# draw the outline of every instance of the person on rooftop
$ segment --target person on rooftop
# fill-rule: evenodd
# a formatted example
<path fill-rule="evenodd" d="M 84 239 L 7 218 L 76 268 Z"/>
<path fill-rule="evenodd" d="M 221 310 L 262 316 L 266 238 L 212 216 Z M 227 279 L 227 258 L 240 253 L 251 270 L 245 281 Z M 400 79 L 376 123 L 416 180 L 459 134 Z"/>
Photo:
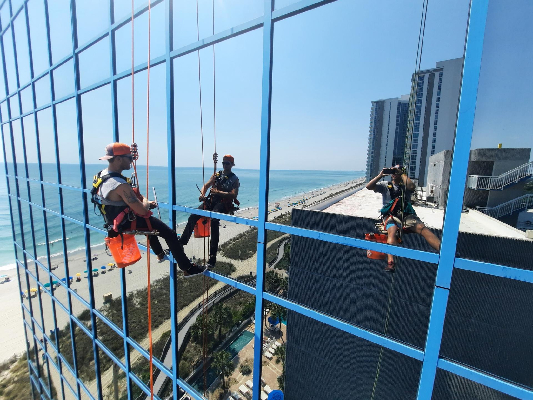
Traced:
<path fill-rule="evenodd" d="M 198 208 L 226 214 L 233 213 L 235 209 L 234 202 L 238 207 L 239 203 L 237 199 L 240 185 L 239 179 L 232 171 L 234 164 L 234 157 L 228 154 L 224 156 L 222 162 L 223 170 L 213 174 L 207 182 L 202 187 L 199 199 L 203 204 Z M 219 240 L 219 228 L 220 224 L 219 219 L 211 218 L 211 235 L 209 259 L 206 267 L 211 268 L 215 266 Z M 197 215 L 191 215 L 188 220 L 187 224 L 180 238 L 180 242 L 183 246 L 187 244 L 194 230 L 194 226 L 202 216 Z M 206 191 L 211 188 L 209 195 L 206 197 Z M 216 152 L 213 159 L 217 158 Z"/>
<path fill-rule="evenodd" d="M 157 236 L 151 233 L 149 237 L 150 245 L 160 262 L 164 260 L 165 253 L 157 237 L 161 236 L 166 242 L 180 269 L 184 271 L 184 277 L 190 277 L 200 274 L 205 270 L 205 266 L 199 266 L 189 261 L 175 232 L 162 221 L 152 216 L 150 210 L 158 206 L 154 201 L 149 201 L 133 188 L 130 180 L 122 175 L 122 171 L 131 169 L 133 158 L 130 147 L 126 144 L 116 142 L 105 146 L 106 155 L 99 159 L 108 161 L 108 167 L 97 174 L 93 183 L 94 201 L 102 212 L 109 237 L 117 237 L 120 233 L 136 229 L 145 231 L 149 230 L 147 222 L 151 223 L 151 229 L 157 232 Z M 135 220 L 135 228 L 131 227 Z"/>
<path fill-rule="evenodd" d="M 414 191 L 416 186 L 399 165 L 389 168 L 384 168 L 378 175 L 368 182 L 366 188 L 381 194 L 383 201 L 383 207 L 380 211 L 382 217 L 383 225 L 387 233 L 387 243 L 393 245 L 397 245 L 399 235 L 402 230 L 407 233 L 416 233 L 422 235 L 430 246 L 438 251 L 440 247 L 440 241 L 438 237 L 426 227 L 417 215 L 410 202 L 411 196 Z M 390 272 L 394 272 L 395 268 L 394 255 L 388 254 L 388 263 L 385 271 Z M 383 177 L 388 175 L 392 176 L 390 182 L 379 182 Z"/>

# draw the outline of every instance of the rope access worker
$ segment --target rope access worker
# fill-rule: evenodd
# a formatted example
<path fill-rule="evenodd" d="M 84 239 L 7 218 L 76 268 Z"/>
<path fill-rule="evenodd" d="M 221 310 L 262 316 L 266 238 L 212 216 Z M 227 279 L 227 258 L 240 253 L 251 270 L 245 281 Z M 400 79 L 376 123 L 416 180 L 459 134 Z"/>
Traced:
<path fill-rule="evenodd" d="M 397 165 L 392 168 L 385 168 L 365 186 L 366 188 L 375 192 L 381 193 L 383 201 L 383 207 L 380 211 L 382 217 L 383 225 L 387 233 L 387 243 L 393 245 L 398 244 L 398 237 L 402 229 L 407 233 L 416 233 L 422 235 L 430 246 L 438 251 L 440 247 L 440 241 L 424 224 L 417 215 L 410 202 L 411 196 L 416 187 L 415 185 L 400 166 Z M 394 256 L 388 253 L 388 263 L 385 271 L 390 272 L 394 272 L 395 268 Z M 379 182 L 385 175 L 391 175 L 391 182 Z"/>
<path fill-rule="evenodd" d="M 237 198 L 240 185 L 239 178 L 231 171 L 234 165 L 234 157 L 228 154 L 224 156 L 222 163 L 224 169 L 214 174 L 203 186 L 199 200 L 205 202 L 198 208 L 221 213 L 230 214 L 235 210 L 234 202 L 237 206 L 240 204 Z M 220 220 L 213 218 L 211 221 L 211 231 L 210 254 L 207 267 L 211 268 L 215 266 L 219 240 L 219 232 Z M 191 215 L 188 220 L 187 224 L 180 238 L 180 242 L 183 246 L 187 244 L 194 230 L 194 227 L 201 216 L 195 215 Z M 210 193 L 206 198 L 206 192 L 211 187 Z M 218 156 L 215 152 L 214 159 Z"/>
<path fill-rule="evenodd" d="M 106 155 L 98 159 L 108 161 L 108 167 L 97 174 L 93 183 L 93 201 L 103 215 L 109 237 L 116 237 L 123 232 L 139 230 L 144 231 L 154 231 L 165 240 L 179 268 L 183 270 L 185 278 L 201 274 L 206 267 L 191 263 L 185 254 L 183 247 L 179 242 L 177 235 L 162 221 L 152 216 L 150 209 L 157 207 L 157 202 L 149 201 L 132 188 L 131 180 L 122 175 L 122 171 L 130 169 L 133 161 L 133 156 L 129 145 L 116 142 L 106 146 Z M 150 233 L 149 238 L 150 245 L 160 262 L 164 260 L 165 253 L 156 235 Z"/>

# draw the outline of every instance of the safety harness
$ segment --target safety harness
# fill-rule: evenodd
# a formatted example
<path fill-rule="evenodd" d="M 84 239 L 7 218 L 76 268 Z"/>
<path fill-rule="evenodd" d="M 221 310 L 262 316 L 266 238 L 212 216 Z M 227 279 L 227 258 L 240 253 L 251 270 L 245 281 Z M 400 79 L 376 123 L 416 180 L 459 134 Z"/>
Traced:
<path fill-rule="evenodd" d="M 392 220 L 400 228 L 400 232 L 406 229 L 404 226 L 404 221 L 406 216 L 412 214 L 416 214 L 416 213 L 411 204 L 406 198 L 406 192 L 405 187 L 402 183 L 395 188 L 392 183 L 388 183 L 387 188 L 389 192 L 391 199 L 388 204 L 381 209 L 380 212 L 382 216 L 382 227 L 381 231 L 386 232 L 386 226 Z"/>
<path fill-rule="evenodd" d="M 215 173 L 215 182 L 213 186 L 217 189 L 224 192 L 228 193 L 233 190 L 234 186 L 238 179 L 236 175 L 232 171 L 229 175 L 225 175 L 222 170 Z M 211 199 L 210 199 L 212 207 L 215 204 L 220 203 L 224 204 L 227 213 L 232 213 L 237 210 L 240 203 L 236 198 L 232 199 L 223 197 L 218 195 L 213 195 Z"/>
<path fill-rule="evenodd" d="M 109 178 L 118 178 L 123 179 L 126 183 L 130 184 L 138 197 L 142 199 L 137 187 L 134 186 L 132 180 L 123 176 L 122 174 L 115 172 L 109 172 L 104 175 L 101 170 L 94 177 L 91 192 L 91 201 L 94 206 L 94 211 L 97 216 L 96 210 L 97 208 L 104 219 L 104 227 L 108 232 L 108 236 L 116 236 L 124 233 L 123 227 L 127 222 L 131 222 L 128 232 L 137 232 L 142 233 L 153 232 L 149 219 L 152 214 L 149 210 L 144 215 L 139 215 L 129 208 L 125 202 L 108 200 L 98 193 L 101 187 Z M 148 230 L 140 232 L 137 229 L 137 217 L 145 218 Z"/>

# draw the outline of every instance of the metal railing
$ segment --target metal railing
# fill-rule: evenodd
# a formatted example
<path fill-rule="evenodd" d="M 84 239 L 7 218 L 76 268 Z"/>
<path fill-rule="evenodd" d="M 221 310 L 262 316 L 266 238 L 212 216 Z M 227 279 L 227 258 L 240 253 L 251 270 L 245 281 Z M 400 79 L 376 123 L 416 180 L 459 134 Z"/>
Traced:
<path fill-rule="evenodd" d="M 514 184 L 526 178 L 533 176 L 533 162 L 529 162 L 498 176 L 491 176 L 469 175 L 467 179 L 467 186 L 469 189 L 482 190 L 502 190 L 507 186 Z"/>
<path fill-rule="evenodd" d="M 533 207 L 533 194 L 527 194 L 506 202 L 494 207 L 488 208 L 480 208 L 480 210 L 487 215 L 494 218 L 498 218 L 504 216 L 509 215 L 517 211 L 521 211 L 526 210 Z"/>

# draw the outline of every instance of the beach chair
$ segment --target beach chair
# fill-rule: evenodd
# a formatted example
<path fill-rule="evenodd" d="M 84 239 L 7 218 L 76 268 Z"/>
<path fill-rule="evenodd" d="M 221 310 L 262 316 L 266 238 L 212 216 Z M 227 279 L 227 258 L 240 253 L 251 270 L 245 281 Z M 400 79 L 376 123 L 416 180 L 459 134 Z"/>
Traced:
<path fill-rule="evenodd" d="M 264 353 L 266 354 L 264 354 L 267 359 L 271 360 L 273 358 L 273 354 L 268 351 L 266 352 Z"/>
<path fill-rule="evenodd" d="M 265 385 L 263 389 L 268 395 L 272 390 L 269 385 Z"/>
<path fill-rule="evenodd" d="M 251 389 L 253 389 L 253 382 L 251 380 L 247 380 L 246 382 L 246 386 L 247 386 Z"/>
<path fill-rule="evenodd" d="M 242 384 L 239 388 L 239 390 L 242 394 L 243 395 L 246 397 L 247 397 L 247 393 L 250 391 L 243 385 Z"/>

